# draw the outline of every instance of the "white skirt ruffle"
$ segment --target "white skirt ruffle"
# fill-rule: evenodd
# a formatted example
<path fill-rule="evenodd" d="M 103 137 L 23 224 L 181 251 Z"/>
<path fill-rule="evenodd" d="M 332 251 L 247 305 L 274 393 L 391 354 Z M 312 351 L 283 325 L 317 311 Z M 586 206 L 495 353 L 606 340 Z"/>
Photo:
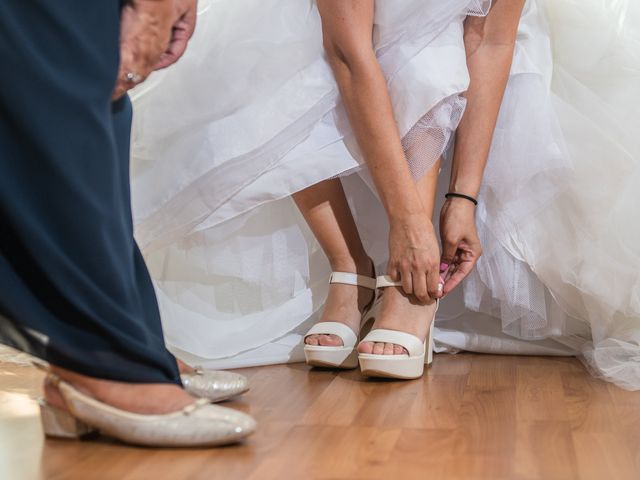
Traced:
<path fill-rule="evenodd" d="M 328 178 L 342 175 L 364 237 L 368 238 L 371 253 L 383 263 L 386 241 L 384 214 L 373 192 L 354 172 L 362 171 L 362 161 L 338 96 L 337 86 L 323 53 L 319 14 L 313 2 L 282 0 L 242 2 L 219 0 L 203 6 L 197 31 L 186 55 L 176 67 L 154 77 L 133 94 L 135 113 L 133 144 L 133 195 L 137 237 L 147 259 L 158 292 L 168 345 L 172 350 L 195 356 L 201 364 L 264 346 L 313 321 L 326 296 L 327 263 L 289 195 Z M 443 152 L 465 108 L 462 96 L 469 82 L 462 36 L 462 23 L 467 14 L 485 14 L 490 2 L 475 0 L 404 0 L 376 4 L 374 45 L 388 83 L 394 108 L 416 176 L 434 163 Z M 290 352 L 281 357 L 249 355 L 251 364 L 288 360 Z"/>
<path fill-rule="evenodd" d="M 328 264 L 289 195 L 330 177 L 341 176 L 367 250 L 381 267 L 386 261 L 387 225 L 339 101 L 336 85 L 322 52 L 319 18 L 314 3 L 297 0 L 264 0 L 258 3 L 217 0 L 204 5 L 196 35 L 186 57 L 174 68 L 157 76 L 135 93 L 133 196 L 137 233 L 157 288 L 169 348 L 188 361 L 213 367 L 231 367 L 301 360 L 300 338 L 321 310 L 327 290 Z M 480 198 L 478 225 L 485 253 L 463 290 L 448 296 L 438 317 L 436 338 L 440 350 L 563 355 L 580 353 L 594 372 L 626 388 L 640 388 L 640 283 L 638 212 L 632 193 L 639 182 L 638 122 L 628 105 L 639 105 L 637 54 L 637 9 L 602 12 L 602 2 L 527 1 L 521 24 L 512 72 L 499 119 Z M 462 22 L 466 15 L 486 13 L 487 1 L 404 0 L 376 3 L 375 47 L 389 86 L 394 110 L 413 175 L 419 178 L 445 150 L 463 112 L 468 76 L 462 39 Z M 449 164 L 445 161 L 440 188 L 447 188 Z M 615 78 L 616 89 L 605 78 Z"/>

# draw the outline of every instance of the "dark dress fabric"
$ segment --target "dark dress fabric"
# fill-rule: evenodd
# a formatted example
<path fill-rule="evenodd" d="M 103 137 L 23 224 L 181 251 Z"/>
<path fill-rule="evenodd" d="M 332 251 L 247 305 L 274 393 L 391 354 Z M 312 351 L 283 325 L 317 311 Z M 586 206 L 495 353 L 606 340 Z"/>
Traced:
<path fill-rule="evenodd" d="M 129 168 L 130 102 L 125 98 L 113 104 L 110 99 L 117 74 L 120 6 L 119 0 L 4 0 L 0 4 L 0 213 L 0 341 L 38 356 L 55 365 L 94 377 L 129 382 L 154 383 L 180 383 L 175 360 L 165 347 L 156 299 L 144 261 L 134 240 L 130 202 Z"/>

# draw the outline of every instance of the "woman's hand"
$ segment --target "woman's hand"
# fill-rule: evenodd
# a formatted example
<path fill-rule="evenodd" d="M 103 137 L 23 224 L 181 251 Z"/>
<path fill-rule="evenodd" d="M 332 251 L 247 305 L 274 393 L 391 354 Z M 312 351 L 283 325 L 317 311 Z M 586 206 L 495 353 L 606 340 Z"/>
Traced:
<path fill-rule="evenodd" d="M 186 50 L 189 41 L 193 35 L 195 29 L 197 16 L 197 0 L 174 0 L 175 4 L 175 19 L 172 29 L 172 33 L 169 45 L 166 50 L 161 56 L 160 61 L 155 67 L 155 70 L 163 69 L 176 63 L 182 56 Z"/>
<path fill-rule="evenodd" d="M 193 0 L 128 0 L 122 9 L 120 41 L 120 64 L 116 86 L 112 98 L 116 100 L 121 97 L 129 90 L 145 80 L 154 70 L 168 66 L 178 60 L 183 53 L 195 27 L 197 1 Z"/>
<path fill-rule="evenodd" d="M 460 283 L 473 269 L 482 253 L 482 248 L 478 236 L 475 221 L 475 205 L 467 200 L 459 198 L 450 198 L 445 203 L 442 209 L 440 219 L 440 231 L 443 251 L 440 268 L 440 272 L 445 278 L 443 294 L 447 294 L 457 287 Z"/>
<path fill-rule="evenodd" d="M 432 299 L 442 297 L 442 287 L 439 273 L 440 253 L 435 231 L 428 215 L 424 213 L 411 214 L 400 219 L 392 219 L 389 238 L 389 246 L 390 256 L 388 264 L 388 273 L 394 281 L 402 281 L 402 288 L 406 294 L 413 294 L 421 303 L 427 303 Z"/>
<path fill-rule="evenodd" d="M 120 64 L 116 86 L 112 98 L 116 100 L 121 97 L 129 90 L 145 80 L 157 64 L 169 45 L 174 17 L 174 0 L 130 0 L 124 5 L 121 15 L 120 44 Z"/>

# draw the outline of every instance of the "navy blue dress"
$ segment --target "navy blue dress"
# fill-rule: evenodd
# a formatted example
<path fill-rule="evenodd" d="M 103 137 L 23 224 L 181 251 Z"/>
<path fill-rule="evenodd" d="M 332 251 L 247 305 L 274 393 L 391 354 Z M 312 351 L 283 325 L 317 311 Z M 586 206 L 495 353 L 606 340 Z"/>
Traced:
<path fill-rule="evenodd" d="M 156 299 L 144 261 L 133 238 L 129 177 L 129 146 L 131 107 L 128 99 L 110 102 L 118 68 L 120 0 L 1 0 L 0 5 L 0 340 L 44 359 L 57 366 L 95 377 L 130 382 L 180 383 L 175 360 L 165 347 Z"/>

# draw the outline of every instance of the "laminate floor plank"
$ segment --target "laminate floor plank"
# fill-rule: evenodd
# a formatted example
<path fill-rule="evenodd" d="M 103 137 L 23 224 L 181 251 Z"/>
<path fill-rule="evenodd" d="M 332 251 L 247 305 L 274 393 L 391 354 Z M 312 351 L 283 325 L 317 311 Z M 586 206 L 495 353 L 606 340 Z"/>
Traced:
<path fill-rule="evenodd" d="M 121 480 L 155 479 L 224 480 L 244 479 L 393 480 L 434 479 L 457 480 L 523 480 L 640 479 L 640 392 L 628 392 L 590 376 L 575 358 L 493 356 L 467 353 L 455 355 L 438 355 L 423 379 L 409 382 L 364 379 L 357 370 L 339 372 L 309 368 L 301 363 L 238 370 L 250 378 L 251 390 L 245 395 L 224 404 L 254 415 L 260 425 L 257 434 L 243 444 L 217 449 L 153 449 L 129 447 L 104 438 L 83 442 L 43 439 L 36 399 L 40 396 L 43 373 L 30 366 L 0 363 L 0 480 L 62 479 Z"/>

